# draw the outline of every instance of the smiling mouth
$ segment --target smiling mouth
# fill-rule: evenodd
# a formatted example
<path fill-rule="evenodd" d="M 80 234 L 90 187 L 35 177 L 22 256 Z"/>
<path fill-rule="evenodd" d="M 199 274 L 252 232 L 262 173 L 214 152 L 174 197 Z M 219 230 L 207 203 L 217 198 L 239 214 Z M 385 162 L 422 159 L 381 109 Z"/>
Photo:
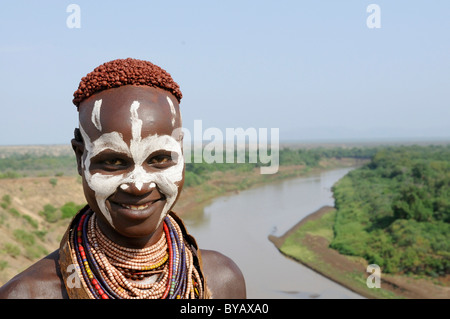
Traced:
<path fill-rule="evenodd" d="M 124 196 L 117 198 L 112 198 L 108 199 L 111 211 L 120 216 L 129 219 L 138 219 L 140 220 L 145 219 L 157 212 L 161 209 L 159 202 L 162 202 L 163 206 L 166 198 L 163 194 L 154 194 L 150 196 L 136 197 L 125 196 L 129 198 L 125 198 Z"/>
<path fill-rule="evenodd" d="M 150 202 L 152 203 L 148 203 L 140 205 L 136 205 L 120 204 L 120 206 L 124 207 L 124 208 L 136 211 L 141 211 L 147 209 L 150 205 L 154 203 L 155 202 Z"/>

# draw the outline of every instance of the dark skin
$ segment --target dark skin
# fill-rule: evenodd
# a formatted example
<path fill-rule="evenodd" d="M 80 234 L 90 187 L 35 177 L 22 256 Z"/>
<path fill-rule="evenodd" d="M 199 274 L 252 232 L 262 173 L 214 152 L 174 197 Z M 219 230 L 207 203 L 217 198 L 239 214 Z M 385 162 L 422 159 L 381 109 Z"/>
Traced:
<path fill-rule="evenodd" d="M 92 142 L 103 134 L 116 131 L 121 133 L 127 145 L 132 137 L 129 116 L 130 104 L 137 99 L 140 103 L 139 118 L 143 121 L 142 130 L 142 138 L 153 134 L 164 135 L 171 135 L 174 128 L 181 127 L 181 121 L 178 103 L 174 96 L 162 89 L 147 87 L 125 86 L 100 92 L 83 101 L 80 105 L 80 123 Z M 96 214 L 101 230 L 112 240 L 126 247 L 141 248 L 154 244 L 161 237 L 163 225 L 158 223 L 159 217 L 167 200 L 165 194 L 147 184 L 139 188 L 132 185 L 126 189 L 117 188 L 105 201 L 111 215 L 111 224 L 99 207 L 94 192 L 88 184 L 82 164 L 87 155 L 85 142 L 73 139 L 72 145 L 76 155 L 79 173 L 82 177 L 85 196 L 89 205 Z M 0 288 L 0 298 L 68 298 L 59 265 L 59 251 L 58 249 L 13 278 Z M 204 274 L 213 298 L 222 299 L 246 298 L 246 290 L 244 278 L 238 266 L 229 258 L 218 252 L 210 250 L 201 250 Z M 133 170 L 134 164 L 131 159 L 123 155 L 112 154 L 107 149 L 97 162 L 93 159 L 90 169 L 92 173 L 100 173 L 104 170 L 113 175 Z M 142 166 L 148 172 L 168 169 L 175 164 L 173 159 L 164 152 L 152 152 Z M 117 202 L 137 205 L 151 203 L 148 213 L 137 219 L 122 213 L 124 208 L 118 208 Z M 92 110 L 95 100 L 103 100 L 101 116 L 102 131 L 95 127 L 91 119 Z M 173 116 L 167 103 L 167 95 L 172 101 L 176 110 L 175 122 L 172 126 Z M 184 166 L 183 168 L 183 178 L 176 183 L 178 190 L 176 198 L 178 198 L 184 183 Z M 180 135 L 179 142 L 183 141 Z"/>

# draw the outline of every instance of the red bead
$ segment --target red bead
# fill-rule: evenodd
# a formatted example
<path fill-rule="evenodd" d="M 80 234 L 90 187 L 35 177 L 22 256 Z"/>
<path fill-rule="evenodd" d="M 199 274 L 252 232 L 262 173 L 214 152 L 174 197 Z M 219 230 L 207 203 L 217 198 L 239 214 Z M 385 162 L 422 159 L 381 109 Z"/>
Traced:
<path fill-rule="evenodd" d="M 84 250 L 83 246 L 79 246 L 79 250 L 80 252 L 83 251 L 84 251 Z"/>
<path fill-rule="evenodd" d="M 105 292 L 101 289 L 98 290 L 99 295 L 103 295 L 104 293 Z"/>
<path fill-rule="evenodd" d="M 101 297 L 103 299 L 109 299 L 109 298 L 106 294 L 102 294 Z"/>
<path fill-rule="evenodd" d="M 91 279 L 93 280 L 91 281 L 93 285 L 97 285 L 98 283 L 99 282 L 95 279 Z"/>
<path fill-rule="evenodd" d="M 101 288 L 99 284 L 95 284 L 94 287 L 98 292 L 99 290 L 100 292 Z"/>

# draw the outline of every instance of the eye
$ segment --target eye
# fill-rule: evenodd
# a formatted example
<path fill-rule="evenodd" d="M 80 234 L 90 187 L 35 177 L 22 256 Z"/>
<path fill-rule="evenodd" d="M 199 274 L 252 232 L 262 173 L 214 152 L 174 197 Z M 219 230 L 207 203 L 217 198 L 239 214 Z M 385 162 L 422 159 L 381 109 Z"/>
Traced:
<path fill-rule="evenodd" d="M 132 163 L 132 159 L 123 154 L 116 152 L 109 151 L 105 151 L 95 156 L 91 160 L 91 164 L 90 169 L 93 170 L 113 172 L 116 171 L 121 171 L 127 169 Z"/>
<path fill-rule="evenodd" d="M 150 165 L 157 168 L 166 168 L 171 166 L 175 164 L 176 160 L 172 157 L 170 153 L 162 152 L 164 153 L 161 153 L 150 156 L 149 160 L 147 161 L 148 165 Z"/>
<path fill-rule="evenodd" d="M 124 166 L 125 164 L 125 162 L 123 160 L 119 159 L 108 159 L 104 161 L 104 164 L 110 166 Z"/>
<path fill-rule="evenodd" d="M 127 167 L 127 163 L 125 160 L 118 158 L 113 158 L 109 159 L 106 159 L 100 162 L 99 164 L 99 168 L 100 168 L 107 171 L 113 171 L 122 170 L 126 168 Z"/>
<path fill-rule="evenodd" d="M 168 155 L 156 155 L 158 156 L 154 156 L 149 160 L 149 164 L 163 164 L 172 161 L 172 158 Z"/>

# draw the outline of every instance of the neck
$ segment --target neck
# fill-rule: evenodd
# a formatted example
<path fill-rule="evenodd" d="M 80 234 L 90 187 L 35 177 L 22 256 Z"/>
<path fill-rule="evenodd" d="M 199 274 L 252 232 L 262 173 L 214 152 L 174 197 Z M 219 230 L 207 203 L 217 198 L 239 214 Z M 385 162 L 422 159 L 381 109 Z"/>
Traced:
<path fill-rule="evenodd" d="M 128 248 L 137 249 L 141 249 L 149 247 L 157 243 L 160 238 L 161 238 L 163 230 L 163 222 L 151 233 L 147 235 L 133 237 L 125 236 L 116 231 L 109 223 L 100 218 L 97 218 L 97 224 L 101 232 L 109 239 L 118 245 Z"/>

